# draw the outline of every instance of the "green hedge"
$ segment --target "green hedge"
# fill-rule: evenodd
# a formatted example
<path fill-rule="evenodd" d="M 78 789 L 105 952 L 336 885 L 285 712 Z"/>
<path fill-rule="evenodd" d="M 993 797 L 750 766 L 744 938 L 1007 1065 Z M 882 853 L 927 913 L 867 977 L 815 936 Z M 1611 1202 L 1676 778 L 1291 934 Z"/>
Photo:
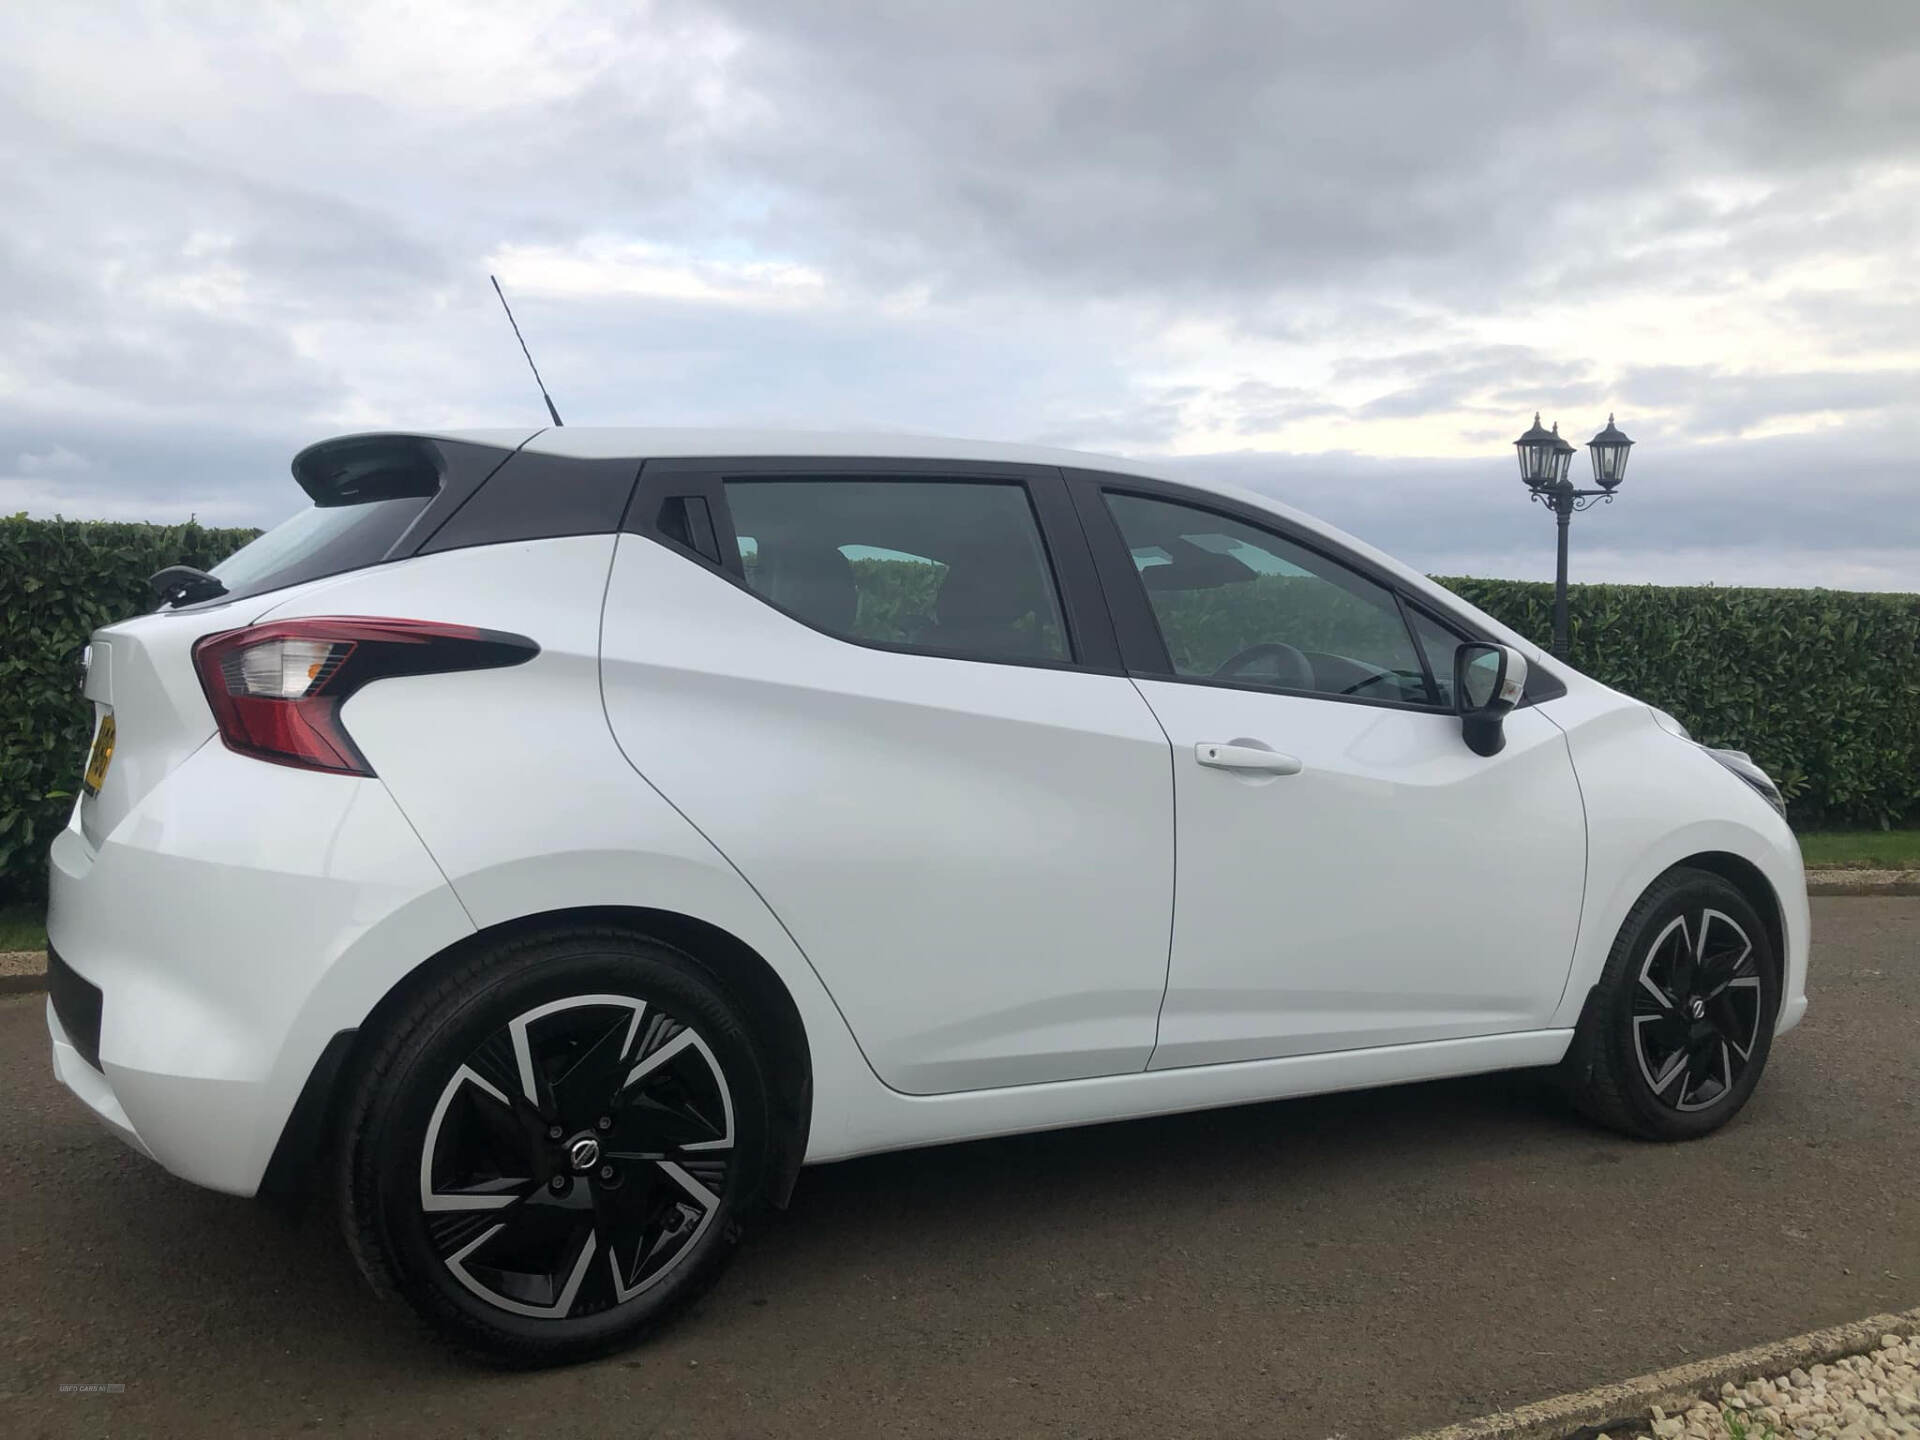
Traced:
<path fill-rule="evenodd" d="M 1838 591 L 1597 585 L 1571 589 L 1573 663 L 1590 675 L 1673 712 L 1702 740 L 1747 749 L 1780 780 L 1797 823 L 1894 823 L 1920 822 L 1920 596 Z M 94 628 L 153 608 L 146 577 L 169 564 L 212 565 L 254 536 L 252 530 L 32 520 L 0 516 L 0 900 L 36 896 L 45 884 L 45 849 L 67 816 L 90 732 L 90 709 L 75 691 L 77 654 Z M 935 609 L 938 567 L 858 560 L 862 632 L 908 638 Z M 1297 628 L 1286 583 L 1270 583 L 1177 596 L 1196 646 L 1215 633 L 1285 633 L 1275 607 Z M 1453 578 L 1443 584 L 1544 646 L 1551 633 L 1551 586 L 1541 583 Z"/>
<path fill-rule="evenodd" d="M 1703 742 L 1747 750 L 1777 779 L 1797 824 L 1900 824 L 1920 820 L 1920 596 L 1821 590 L 1592 585 L 1569 588 L 1571 659 L 1578 670 L 1671 712 Z M 1546 583 L 1450 578 L 1441 583 L 1543 647 L 1551 638 L 1552 586 Z"/>
<path fill-rule="evenodd" d="M 91 706 L 77 693 L 78 655 L 94 628 L 152 609 L 156 603 L 146 577 L 172 563 L 211 567 L 259 532 L 252 530 L 118 523 L 31 520 L 19 515 L 0 517 L 0 900 L 37 897 L 45 887 L 46 849 L 68 816 L 91 732 Z"/>

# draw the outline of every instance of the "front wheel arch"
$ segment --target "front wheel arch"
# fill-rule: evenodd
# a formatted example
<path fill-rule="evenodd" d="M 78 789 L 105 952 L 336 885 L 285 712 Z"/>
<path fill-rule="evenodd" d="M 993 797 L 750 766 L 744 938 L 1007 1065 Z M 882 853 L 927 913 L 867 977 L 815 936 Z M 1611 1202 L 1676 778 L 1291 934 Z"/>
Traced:
<path fill-rule="evenodd" d="M 1786 984 L 1787 938 L 1781 902 L 1772 885 L 1756 865 L 1739 855 L 1723 851 L 1710 851 L 1689 856 L 1677 862 L 1669 870 L 1688 868 L 1716 874 L 1739 890 L 1759 916 L 1771 946 L 1777 987 L 1784 998 Z"/>

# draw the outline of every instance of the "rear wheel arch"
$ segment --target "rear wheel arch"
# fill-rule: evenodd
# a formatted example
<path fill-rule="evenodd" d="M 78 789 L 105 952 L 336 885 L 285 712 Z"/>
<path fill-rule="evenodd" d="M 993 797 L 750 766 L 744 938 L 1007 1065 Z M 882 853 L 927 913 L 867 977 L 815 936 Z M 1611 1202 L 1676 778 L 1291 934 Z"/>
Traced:
<path fill-rule="evenodd" d="M 670 945 L 695 962 L 738 1002 L 750 1018 L 751 1032 L 765 1064 L 771 1100 L 776 1112 L 776 1164 L 766 1192 L 774 1205 L 785 1206 L 806 1153 L 812 1114 L 813 1078 L 811 1051 L 799 1010 L 779 973 L 751 946 L 717 925 L 679 912 L 634 906 L 587 906 L 523 915 L 463 937 L 409 971 L 378 1001 L 356 1031 L 339 1031 L 316 1065 L 283 1129 L 260 1186 L 262 1196 L 289 1200 L 306 1194 L 321 1156 L 337 1141 L 339 1121 L 357 1080 L 379 1048 L 381 1036 L 414 995 L 479 949 L 531 934 L 611 928 Z"/>

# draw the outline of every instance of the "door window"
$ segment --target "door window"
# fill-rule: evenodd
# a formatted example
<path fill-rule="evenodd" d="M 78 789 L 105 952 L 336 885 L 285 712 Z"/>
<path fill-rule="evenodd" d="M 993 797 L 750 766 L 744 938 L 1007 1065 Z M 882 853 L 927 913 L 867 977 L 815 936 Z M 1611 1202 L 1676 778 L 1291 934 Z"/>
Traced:
<path fill-rule="evenodd" d="M 1391 590 L 1324 556 L 1259 528 L 1198 507 L 1120 492 L 1105 497 L 1134 561 L 1176 675 L 1246 686 L 1429 706 L 1436 703 L 1397 600 Z"/>
<path fill-rule="evenodd" d="M 1018 483 L 892 479 L 731 479 L 724 482 L 748 587 L 776 606 L 822 631 L 861 642 L 974 659 L 1023 662 L 1065 662 L 1072 659 L 1052 571 L 1026 489 Z"/>
<path fill-rule="evenodd" d="M 1460 636 L 1444 627 L 1420 610 L 1409 607 L 1409 614 L 1415 635 L 1429 666 L 1440 704 L 1451 709 L 1454 705 L 1454 655 L 1462 641 Z"/>

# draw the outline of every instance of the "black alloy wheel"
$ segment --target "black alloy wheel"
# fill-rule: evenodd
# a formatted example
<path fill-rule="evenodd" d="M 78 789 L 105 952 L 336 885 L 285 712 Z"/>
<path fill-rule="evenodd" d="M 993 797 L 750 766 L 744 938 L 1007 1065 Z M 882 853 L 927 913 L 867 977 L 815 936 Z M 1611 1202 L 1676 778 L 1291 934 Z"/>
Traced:
<path fill-rule="evenodd" d="M 732 998 L 688 956 L 635 936 L 576 933 L 521 942 L 461 967 L 408 1008 L 363 1080 L 347 1153 L 348 1237 L 377 1287 L 395 1289 L 448 1335 L 510 1362 L 551 1363 L 602 1353 L 641 1331 L 714 1280 L 763 1184 L 768 1146 L 767 1104 L 758 1059 Z"/>
<path fill-rule="evenodd" d="M 721 1207 L 734 1140 L 732 1097 L 713 1051 L 695 1028 L 637 997 L 605 994 L 568 997 L 519 1014 L 478 1045 L 447 1081 L 428 1127 L 420 1157 L 420 1204 L 434 1248 L 455 1278 L 483 1300 L 515 1313 L 544 1319 L 596 1314 L 632 1299 L 666 1278 L 689 1253 Z"/>
<path fill-rule="evenodd" d="M 1718 874 L 1677 867 L 1656 880 L 1627 916 L 1581 1022 L 1565 1066 L 1576 1102 L 1585 1113 L 1609 1127 L 1647 1138 L 1687 1140 L 1716 1130 L 1744 1106 L 1765 1068 L 1780 1000 L 1779 960 L 1766 927 L 1742 891 Z"/>

